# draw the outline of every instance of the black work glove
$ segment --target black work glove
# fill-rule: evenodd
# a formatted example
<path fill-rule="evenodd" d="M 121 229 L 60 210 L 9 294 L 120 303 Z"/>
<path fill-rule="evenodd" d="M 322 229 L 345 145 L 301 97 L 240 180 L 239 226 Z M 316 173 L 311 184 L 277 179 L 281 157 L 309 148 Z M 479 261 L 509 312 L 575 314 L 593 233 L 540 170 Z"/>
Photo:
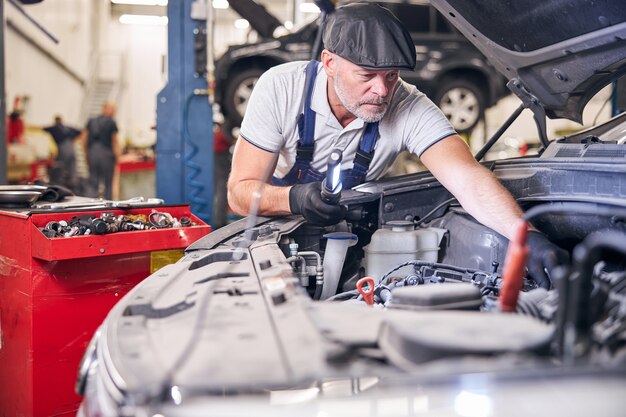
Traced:
<path fill-rule="evenodd" d="M 531 230 L 527 236 L 527 243 L 529 247 L 529 254 L 527 264 L 527 268 L 530 275 L 541 288 L 550 289 L 551 285 L 550 276 L 554 267 L 569 263 L 569 254 L 564 250 L 560 248 L 548 240 L 546 236 L 540 232 Z"/>
<path fill-rule="evenodd" d="M 290 209 L 293 214 L 302 214 L 306 220 L 317 225 L 332 225 L 337 223 L 345 217 L 347 209 L 345 206 L 328 204 L 323 201 L 321 197 L 321 182 L 313 182 L 311 183 L 294 185 L 290 190 L 289 195 L 289 201 Z"/>
<path fill-rule="evenodd" d="M 36 179 L 33 184 L 49 187 L 45 190 L 42 193 L 38 200 L 39 201 L 57 202 L 62 200 L 69 196 L 73 196 L 74 194 L 71 190 L 63 186 L 55 184 L 50 184 L 40 180 Z"/>

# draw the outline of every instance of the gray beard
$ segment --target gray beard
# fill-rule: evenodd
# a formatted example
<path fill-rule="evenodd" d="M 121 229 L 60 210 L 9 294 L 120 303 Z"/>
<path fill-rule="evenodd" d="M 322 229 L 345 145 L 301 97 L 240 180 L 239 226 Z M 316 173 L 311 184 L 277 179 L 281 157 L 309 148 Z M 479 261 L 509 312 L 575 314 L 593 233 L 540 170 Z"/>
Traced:
<path fill-rule="evenodd" d="M 354 115 L 360 119 L 367 123 L 372 123 L 379 122 L 383 118 L 387 111 L 388 105 L 380 112 L 373 114 L 367 113 L 361 109 L 359 104 L 355 105 L 351 104 L 347 98 L 344 90 L 338 80 L 338 77 L 333 77 L 333 84 L 337 95 L 340 101 L 344 107 Z"/>

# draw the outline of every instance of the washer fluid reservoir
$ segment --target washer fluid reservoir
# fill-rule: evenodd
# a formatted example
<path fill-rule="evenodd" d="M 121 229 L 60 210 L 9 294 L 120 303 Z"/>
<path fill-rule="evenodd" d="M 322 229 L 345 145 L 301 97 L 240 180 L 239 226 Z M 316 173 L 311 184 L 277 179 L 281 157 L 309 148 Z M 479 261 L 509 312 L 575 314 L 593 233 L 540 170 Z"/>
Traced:
<path fill-rule="evenodd" d="M 390 221 L 382 228 L 376 231 L 372 236 L 370 244 L 364 247 L 365 255 L 365 264 L 366 274 L 378 282 L 383 275 L 398 265 L 405 262 L 415 260 L 430 262 L 437 262 L 440 242 L 447 230 L 438 228 L 428 228 L 414 229 L 412 221 Z M 396 276 L 404 276 L 415 273 L 412 266 L 405 266 L 392 274 Z"/>

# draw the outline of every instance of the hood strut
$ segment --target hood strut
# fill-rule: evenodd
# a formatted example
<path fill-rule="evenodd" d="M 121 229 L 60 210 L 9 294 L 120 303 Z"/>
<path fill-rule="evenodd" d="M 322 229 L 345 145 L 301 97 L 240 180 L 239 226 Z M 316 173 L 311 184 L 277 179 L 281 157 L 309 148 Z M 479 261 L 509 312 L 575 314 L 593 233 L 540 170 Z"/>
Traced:
<path fill-rule="evenodd" d="M 498 130 L 480 150 L 476 153 L 475 158 L 479 162 L 491 148 L 499 139 L 501 136 L 519 116 L 524 109 L 528 108 L 533 112 L 533 116 L 536 124 L 540 140 L 545 150 L 549 144 L 547 136 L 546 119 L 545 109 L 540 104 L 536 97 L 529 93 L 517 79 L 512 79 L 507 83 L 507 87 L 517 95 L 521 99 L 522 103 L 507 119 Z"/>
<path fill-rule="evenodd" d="M 479 162 L 494 144 L 496 143 L 501 136 L 508 128 L 519 116 L 524 109 L 524 105 L 522 104 L 511 114 L 498 130 L 480 150 L 476 153 L 475 158 Z"/>
<path fill-rule="evenodd" d="M 507 83 L 507 87 L 516 95 L 520 98 L 525 108 L 529 108 L 533 113 L 533 115 L 537 128 L 540 141 L 545 149 L 550 144 L 547 137 L 546 118 L 546 114 L 545 110 L 536 97 L 529 92 L 517 78 L 513 78 Z"/>

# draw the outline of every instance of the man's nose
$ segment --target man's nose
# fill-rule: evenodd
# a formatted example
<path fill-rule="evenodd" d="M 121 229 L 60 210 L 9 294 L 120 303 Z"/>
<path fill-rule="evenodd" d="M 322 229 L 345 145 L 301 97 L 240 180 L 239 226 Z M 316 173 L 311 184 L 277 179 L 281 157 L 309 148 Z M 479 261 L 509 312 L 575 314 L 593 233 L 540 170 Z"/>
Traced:
<path fill-rule="evenodd" d="M 375 77 L 374 77 L 372 89 L 371 90 L 377 95 L 382 97 L 386 97 L 389 91 L 389 86 L 387 85 L 387 81 L 385 77 L 380 75 L 379 75 Z"/>

